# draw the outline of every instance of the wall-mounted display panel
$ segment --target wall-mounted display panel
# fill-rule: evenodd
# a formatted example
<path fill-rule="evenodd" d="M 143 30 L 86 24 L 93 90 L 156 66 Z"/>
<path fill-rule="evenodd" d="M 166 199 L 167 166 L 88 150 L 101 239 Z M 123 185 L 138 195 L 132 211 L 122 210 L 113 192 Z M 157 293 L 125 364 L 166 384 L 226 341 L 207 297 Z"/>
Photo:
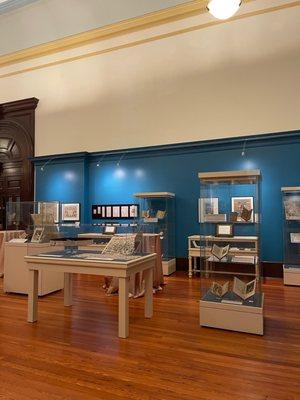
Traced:
<path fill-rule="evenodd" d="M 138 217 L 139 209 L 139 204 L 108 204 L 92 205 L 92 219 L 112 219 L 116 220 L 123 219 L 134 219 Z"/>

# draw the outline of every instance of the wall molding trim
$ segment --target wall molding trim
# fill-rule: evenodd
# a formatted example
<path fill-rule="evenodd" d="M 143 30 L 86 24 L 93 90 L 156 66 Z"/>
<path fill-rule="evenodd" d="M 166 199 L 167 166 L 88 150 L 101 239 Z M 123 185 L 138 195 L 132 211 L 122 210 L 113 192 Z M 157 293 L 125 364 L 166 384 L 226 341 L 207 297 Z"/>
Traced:
<path fill-rule="evenodd" d="M 192 16 L 202 14 L 206 11 L 206 6 L 207 0 L 195 0 L 185 4 L 176 6 L 139 17 L 134 18 L 93 30 L 85 32 L 33 47 L 12 53 L 0 56 L 0 68 L 45 56 L 97 42 L 114 37 L 138 31 L 155 26 L 186 18 Z M 135 40 L 99 50 L 87 52 L 76 56 L 67 57 L 51 62 L 43 63 L 31 67 L 23 68 L 0 75 L 0 79 L 36 70 L 100 55 L 152 42 L 219 25 L 224 24 L 243 19 L 294 7 L 300 6 L 300 0 L 296 0 L 274 6 L 271 5 L 266 7 L 236 15 L 228 20 L 215 20 L 200 24 L 194 25 L 184 28 L 172 30 L 166 33 L 153 35 L 139 40 Z M 245 0 L 245 2 L 252 2 L 260 0 Z"/>
<path fill-rule="evenodd" d="M 38 0 L 6 0 L 5 2 L 1 3 L 0 4 L 0 15 L 11 11 L 25 6 L 37 1 Z"/>
<path fill-rule="evenodd" d="M 299 143 L 300 139 L 300 130 L 295 130 L 295 131 L 261 134 L 246 136 L 232 137 L 220 139 L 207 140 L 192 142 L 186 142 L 173 144 L 144 147 L 122 149 L 93 152 L 81 152 L 57 154 L 38 156 L 31 158 L 31 161 L 38 164 L 51 159 L 58 162 L 64 162 L 71 159 L 87 159 L 91 162 L 96 162 L 105 155 L 104 161 L 111 161 L 111 158 L 118 157 L 121 155 L 126 154 L 125 159 L 139 157 L 142 155 L 144 157 L 164 154 L 165 155 L 172 155 L 180 153 L 190 153 L 202 151 L 204 152 L 229 149 L 242 149 L 245 141 L 249 150 L 256 147 L 280 145 L 283 144 Z"/>

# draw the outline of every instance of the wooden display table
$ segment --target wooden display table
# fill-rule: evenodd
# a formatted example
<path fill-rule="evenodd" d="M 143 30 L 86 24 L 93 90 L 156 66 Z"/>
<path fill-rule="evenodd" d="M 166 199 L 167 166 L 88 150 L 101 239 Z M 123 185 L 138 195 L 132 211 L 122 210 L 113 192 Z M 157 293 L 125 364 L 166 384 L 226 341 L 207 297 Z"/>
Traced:
<path fill-rule="evenodd" d="M 74 273 L 103 276 L 111 276 L 119 278 L 119 337 L 123 338 L 127 338 L 129 334 L 129 280 L 131 275 L 140 272 L 144 272 L 145 284 L 145 318 L 151 318 L 153 314 L 153 269 L 155 265 L 156 253 L 147 255 L 139 257 L 129 261 L 122 261 L 118 260 L 114 261 L 97 258 L 98 259 L 84 259 L 60 257 L 61 258 L 53 258 L 45 256 L 26 256 L 25 259 L 29 273 L 28 310 L 28 322 L 33 322 L 37 321 L 38 313 L 38 280 L 39 272 L 49 271 L 64 272 L 64 306 L 72 306 L 72 274 Z"/>

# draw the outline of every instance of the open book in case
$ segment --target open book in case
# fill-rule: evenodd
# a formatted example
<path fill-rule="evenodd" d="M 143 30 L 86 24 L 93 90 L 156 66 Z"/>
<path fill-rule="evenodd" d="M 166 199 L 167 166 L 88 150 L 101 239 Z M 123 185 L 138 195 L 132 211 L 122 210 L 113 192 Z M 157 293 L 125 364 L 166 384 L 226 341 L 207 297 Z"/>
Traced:
<path fill-rule="evenodd" d="M 246 170 L 244 171 L 228 171 L 199 173 L 200 187 L 199 212 L 200 230 L 199 240 L 194 243 L 199 250 L 200 258 L 200 265 L 197 269 L 201 276 L 200 319 L 200 325 L 211 327 L 258 334 L 263 334 L 263 302 L 264 298 L 261 288 L 260 257 L 260 190 L 261 174 L 259 170 Z"/>

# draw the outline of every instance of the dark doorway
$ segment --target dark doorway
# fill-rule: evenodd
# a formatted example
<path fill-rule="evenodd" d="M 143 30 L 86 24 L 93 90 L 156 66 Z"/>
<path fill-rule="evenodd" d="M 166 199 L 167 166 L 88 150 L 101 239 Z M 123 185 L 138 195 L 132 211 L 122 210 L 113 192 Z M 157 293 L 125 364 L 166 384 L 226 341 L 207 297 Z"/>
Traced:
<path fill-rule="evenodd" d="M 38 103 L 38 99 L 34 98 L 5 103 L 0 105 L 0 230 L 6 229 L 6 204 L 10 201 L 31 201 L 34 197 L 34 186 L 33 167 L 29 158 L 34 156 L 35 120 L 35 109 Z"/>

